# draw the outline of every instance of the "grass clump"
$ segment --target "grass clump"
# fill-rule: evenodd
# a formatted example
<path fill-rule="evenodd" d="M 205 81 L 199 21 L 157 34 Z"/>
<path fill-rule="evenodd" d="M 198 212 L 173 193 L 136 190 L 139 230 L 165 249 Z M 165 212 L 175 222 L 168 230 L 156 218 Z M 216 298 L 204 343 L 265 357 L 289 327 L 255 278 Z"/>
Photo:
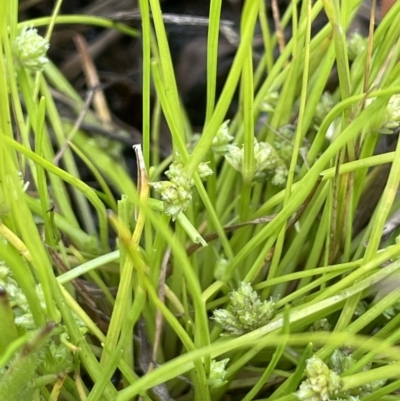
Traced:
<path fill-rule="evenodd" d="M 101 17 L 59 16 L 60 1 L 51 17 L 17 23 L 18 1 L 10 0 L 0 9 L 0 320 L 0 399 L 17 400 L 189 400 L 394 400 L 400 388 L 399 317 L 397 313 L 400 293 L 387 283 L 398 283 L 400 247 L 395 213 L 399 207 L 400 148 L 395 138 L 399 125 L 400 27 L 397 21 L 400 3 L 396 3 L 368 38 L 346 37 L 361 1 L 292 1 L 279 23 L 283 30 L 290 26 L 292 35 L 284 44 L 280 30 L 272 31 L 263 1 L 244 1 L 240 26 L 240 41 L 222 93 L 216 98 L 221 1 L 211 0 L 207 52 L 207 93 L 205 123 L 200 137 L 193 132 L 179 96 L 159 0 L 140 0 L 143 52 L 143 147 L 136 147 L 138 175 L 132 178 L 115 141 L 89 137 L 81 122 L 103 127 L 106 123 L 96 101 L 90 108 L 45 54 L 56 23 L 100 25 L 137 37 L 139 32 Z M 172 134 L 173 155 L 160 162 L 159 125 L 162 113 Z M 56 101 L 62 94 L 76 114 L 76 124 L 63 120 Z M 263 50 L 256 64 L 253 46 L 257 26 L 261 31 Z M 80 164 L 90 170 L 97 183 L 90 186 L 81 178 Z M 229 122 L 226 114 L 237 94 L 239 107 Z M 312 29 L 318 18 L 326 18 L 325 24 L 312 36 Z M 156 93 L 156 106 L 150 107 L 151 87 Z M 98 88 L 90 88 L 91 97 L 98 95 Z M 393 142 L 379 152 L 383 142 Z M 34 27 L 46 27 L 39 34 Z"/>

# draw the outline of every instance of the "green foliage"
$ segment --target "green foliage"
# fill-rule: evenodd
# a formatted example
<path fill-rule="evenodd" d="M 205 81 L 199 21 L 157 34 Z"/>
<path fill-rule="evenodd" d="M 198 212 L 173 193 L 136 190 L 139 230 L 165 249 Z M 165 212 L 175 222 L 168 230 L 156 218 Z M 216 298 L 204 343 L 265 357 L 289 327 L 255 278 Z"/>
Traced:
<path fill-rule="evenodd" d="M 90 138 L 82 127 L 66 122 L 60 115 L 54 93 L 64 96 L 82 122 L 102 128 L 95 106 L 82 115 L 85 102 L 45 54 L 55 24 L 86 24 L 116 29 L 135 38 L 140 34 L 127 26 L 100 17 L 58 15 L 61 2 L 57 2 L 52 17 L 17 22 L 18 0 L 6 0 L 0 8 L 0 322 L 0 400 L 74 400 L 189 399 L 207 401 L 224 399 L 315 400 L 392 400 L 400 388 L 399 315 L 400 294 L 386 283 L 397 284 L 396 272 L 400 269 L 398 231 L 382 236 L 386 223 L 399 207 L 400 143 L 378 154 L 377 147 L 399 128 L 400 56 L 400 3 L 396 3 L 369 38 L 346 36 L 362 1 L 292 1 L 280 21 L 283 29 L 289 28 L 293 35 L 277 50 L 279 36 L 266 17 L 266 2 L 246 0 L 242 9 L 238 48 L 221 94 L 216 99 L 221 0 L 211 0 L 207 44 L 207 91 L 205 124 L 196 141 L 180 100 L 159 0 L 140 0 L 143 58 L 143 150 L 138 152 L 138 177 L 131 177 L 121 154 L 121 145 L 112 140 Z M 164 115 L 172 136 L 173 155 L 160 162 L 159 116 Z M 80 164 L 85 164 L 97 181 L 95 190 L 81 179 Z M 311 27 L 321 15 L 329 21 L 312 37 Z M 240 107 L 228 121 L 227 113 L 236 95 Z M 253 55 L 254 37 L 259 34 L 263 50 Z M 111 379 L 116 369 L 122 374 L 118 386 Z M 151 110 L 151 87 L 155 90 L 157 103 Z M 372 197 L 379 186 L 383 190 L 375 204 Z M 345 347 L 352 349 L 350 355 L 338 354 Z"/>
<path fill-rule="evenodd" d="M 53 329 L 53 325 L 49 324 L 40 330 L 36 331 L 29 341 L 26 342 L 21 349 L 6 366 L 2 366 L 0 382 L 0 395 L 1 399 L 13 401 L 27 401 L 33 398 L 34 394 L 37 390 L 35 386 L 36 370 L 41 360 L 42 345 L 45 341 Z"/>

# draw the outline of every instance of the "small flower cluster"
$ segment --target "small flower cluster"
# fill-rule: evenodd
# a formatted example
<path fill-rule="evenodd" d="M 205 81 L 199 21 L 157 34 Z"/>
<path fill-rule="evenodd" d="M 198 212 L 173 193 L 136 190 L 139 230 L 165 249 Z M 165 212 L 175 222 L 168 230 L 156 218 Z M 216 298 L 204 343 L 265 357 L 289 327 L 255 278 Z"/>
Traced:
<path fill-rule="evenodd" d="M 383 312 L 383 316 L 387 319 L 389 320 L 397 316 L 400 310 L 400 302 L 398 301 L 393 305 L 388 308 Z"/>
<path fill-rule="evenodd" d="M 354 312 L 354 316 L 357 317 L 359 317 L 365 313 L 368 309 L 368 303 L 364 300 L 360 300 L 362 301 L 359 301 Z"/>
<path fill-rule="evenodd" d="M 225 384 L 226 382 L 225 377 L 227 372 L 226 371 L 226 366 L 229 361 L 229 357 L 220 361 L 213 360 L 211 361 L 210 372 L 207 383 L 211 387 L 215 387 L 213 388 L 219 387 Z"/>
<path fill-rule="evenodd" d="M 221 258 L 216 261 L 213 272 L 214 274 L 214 278 L 217 280 L 221 280 L 223 281 L 226 270 L 229 264 L 229 261 L 225 258 Z"/>
<path fill-rule="evenodd" d="M 374 118 L 371 123 L 371 129 L 373 132 L 377 132 L 381 134 L 393 134 L 395 130 L 400 127 L 400 95 L 396 95 L 392 95 L 387 106 L 382 113 L 378 113 Z M 367 106 L 373 102 L 376 98 L 367 99 L 366 104 Z"/>
<path fill-rule="evenodd" d="M 230 120 L 227 120 L 221 125 L 213 139 L 212 146 L 211 148 L 213 152 L 223 155 L 225 155 L 228 151 L 228 146 L 230 145 L 234 138 L 229 132 L 228 123 L 229 125 Z"/>
<path fill-rule="evenodd" d="M 287 124 L 280 127 L 277 131 L 273 146 L 277 152 L 278 155 L 285 165 L 286 166 L 290 165 L 293 153 L 293 143 L 296 127 L 292 124 Z M 296 167 L 296 171 L 299 171 L 302 164 L 301 161 L 306 158 L 309 148 L 309 144 L 307 140 L 304 140 L 302 145 L 299 149 L 300 156 L 302 156 L 298 158 L 298 163 Z"/>
<path fill-rule="evenodd" d="M 341 374 L 347 370 L 356 362 L 350 352 L 344 352 L 338 349 L 336 349 L 332 355 L 331 358 L 330 366 L 336 373 L 340 375 Z"/>
<path fill-rule="evenodd" d="M 279 128 L 276 133 L 275 139 L 273 143 L 273 147 L 274 147 L 278 155 L 283 161 L 286 165 L 290 164 L 293 152 L 293 143 L 292 143 L 295 131 L 295 126 L 291 124 L 287 124 L 280 127 Z"/>
<path fill-rule="evenodd" d="M 271 91 L 266 95 L 261 104 L 260 109 L 263 112 L 271 112 L 275 111 L 279 96 L 279 93 L 276 91 Z"/>
<path fill-rule="evenodd" d="M 184 167 L 179 154 L 176 154 L 174 162 L 170 165 L 169 170 L 165 173 L 169 179 L 169 181 L 162 181 L 151 183 L 151 185 L 157 193 L 159 193 L 164 203 L 164 212 L 175 220 L 181 211 L 185 211 L 190 204 L 192 199 L 192 188 L 194 185 L 194 180 L 186 175 L 183 168 Z M 214 172 L 209 168 L 208 163 L 200 163 L 197 170 L 200 177 L 203 180 L 207 179 Z"/>
<path fill-rule="evenodd" d="M 374 133 L 387 134 L 389 135 L 395 133 L 400 127 L 400 95 L 397 94 L 390 97 L 389 101 L 386 107 L 370 116 L 368 123 L 369 130 Z M 323 120 L 334 105 L 334 101 L 332 95 L 328 93 L 324 93 L 320 101 L 317 106 L 313 120 L 315 129 L 318 129 Z M 332 140 L 336 133 L 338 126 L 337 119 L 330 126 L 327 132 L 326 137 L 331 140 Z M 373 98 L 370 98 L 366 100 L 365 105 L 367 107 L 377 99 Z"/>
<path fill-rule="evenodd" d="M 392 134 L 400 125 L 400 95 L 393 95 L 390 99 L 386 109 L 386 115 L 384 121 L 383 119 L 383 124 L 379 132 L 383 134 Z"/>
<path fill-rule="evenodd" d="M 321 97 L 316 107 L 315 112 L 313 116 L 313 126 L 317 131 L 320 127 L 323 121 L 329 112 L 331 111 L 335 104 L 335 102 L 334 98 L 332 94 L 328 92 L 324 92 Z"/>
<path fill-rule="evenodd" d="M 328 320 L 329 319 L 324 318 L 314 322 L 310 327 L 309 330 L 310 332 L 323 331 L 327 331 L 327 332 L 331 331 L 331 326 Z"/>
<path fill-rule="evenodd" d="M 254 139 L 254 147 L 255 169 L 254 180 L 261 182 L 268 180 L 274 185 L 282 187 L 285 185 L 288 173 L 288 169 L 286 165 L 279 155 L 275 148 L 270 144 L 266 142 L 259 142 Z M 229 164 L 237 170 L 237 171 L 242 172 L 243 167 L 244 151 L 243 147 L 233 144 L 227 146 L 228 150 L 225 157 Z"/>
<path fill-rule="evenodd" d="M 268 301 L 261 301 L 259 296 L 256 291 L 254 291 L 250 283 L 241 282 L 238 289 L 229 294 L 230 301 L 227 309 L 219 309 L 214 311 L 213 318 L 219 326 L 229 333 L 237 335 L 246 333 L 256 329 L 268 323 L 275 314 L 275 303 L 272 299 Z"/>
<path fill-rule="evenodd" d="M 356 57 L 366 51 L 367 47 L 367 38 L 363 36 L 358 32 L 353 32 L 355 33 L 352 33 L 347 42 L 347 46 L 348 56 L 349 60 L 352 61 L 356 59 Z"/>
<path fill-rule="evenodd" d="M 353 366 L 357 361 L 350 352 L 342 351 L 338 349 L 332 354 L 330 366 L 334 372 L 335 372 L 339 375 L 345 372 Z M 365 385 L 348 390 L 347 394 L 351 396 L 365 396 L 382 387 L 386 382 L 386 380 L 376 380 Z M 371 363 L 370 363 L 363 367 L 362 371 L 368 371 L 371 367 Z"/>
<path fill-rule="evenodd" d="M 37 29 L 24 27 L 15 40 L 14 45 L 13 52 L 15 59 L 19 65 L 33 71 L 42 71 L 45 64 L 49 61 L 46 56 L 46 54 L 50 46 L 47 40 L 38 34 Z"/>
<path fill-rule="evenodd" d="M 295 126 L 290 125 L 286 125 L 279 128 L 275 139 L 272 145 L 267 142 L 260 142 L 254 139 L 254 155 L 255 163 L 254 180 L 260 182 L 270 181 L 274 185 L 280 187 L 284 187 L 286 183 L 288 172 L 288 166 L 291 160 L 293 152 L 293 144 L 292 144 Z M 233 168 L 242 173 L 243 169 L 244 151 L 244 147 L 234 143 L 232 145 L 233 136 L 229 134 L 229 120 L 223 123 L 217 132 L 213 140 L 212 150 L 216 153 L 224 155 L 226 160 Z M 301 147 L 300 152 L 305 154 L 307 151 L 307 147 Z"/>
<path fill-rule="evenodd" d="M 301 383 L 299 390 L 295 393 L 298 398 L 303 401 L 330 401 L 332 396 L 336 396 L 340 391 L 342 386 L 340 377 L 332 370 L 320 359 L 314 356 L 307 360 L 306 371 L 307 379 Z"/>
<path fill-rule="evenodd" d="M 361 397 L 365 396 L 375 391 L 380 388 L 385 384 L 386 380 L 377 380 L 362 386 L 342 391 L 342 384 L 340 379 L 340 375 L 347 371 L 357 362 L 349 352 L 344 352 L 337 349 L 332 355 L 329 365 L 327 365 L 320 359 L 314 356 L 307 361 L 306 371 L 307 379 L 301 383 L 299 390 L 295 393 L 298 398 L 303 401 L 359 401 Z M 371 368 L 371 363 L 363 368 L 364 372 Z M 339 396 L 340 394 L 340 398 L 330 398 Z"/>

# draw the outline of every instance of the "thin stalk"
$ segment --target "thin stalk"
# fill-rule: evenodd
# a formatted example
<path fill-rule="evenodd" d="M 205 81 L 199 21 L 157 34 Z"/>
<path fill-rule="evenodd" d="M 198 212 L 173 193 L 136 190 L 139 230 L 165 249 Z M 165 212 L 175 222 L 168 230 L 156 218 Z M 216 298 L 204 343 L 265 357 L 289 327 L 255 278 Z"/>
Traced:
<path fill-rule="evenodd" d="M 210 4 L 208 33 L 207 46 L 207 94 L 205 124 L 206 126 L 213 113 L 215 105 L 217 72 L 218 58 L 218 44 L 219 38 L 220 20 L 222 0 L 212 0 Z"/>
<path fill-rule="evenodd" d="M 147 169 L 151 168 L 150 167 L 151 144 L 150 117 L 150 95 L 151 97 L 150 89 L 151 81 L 150 83 L 151 65 L 151 37 L 150 18 L 148 0 L 140 0 L 139 3 L 141 15 L 142 27 L 142 43 L 143 59 L 142 63 L 143 72 L 142 83 L 143 87 L 142 102 L 142 127 L 143 149 L 144 158 Z"/>

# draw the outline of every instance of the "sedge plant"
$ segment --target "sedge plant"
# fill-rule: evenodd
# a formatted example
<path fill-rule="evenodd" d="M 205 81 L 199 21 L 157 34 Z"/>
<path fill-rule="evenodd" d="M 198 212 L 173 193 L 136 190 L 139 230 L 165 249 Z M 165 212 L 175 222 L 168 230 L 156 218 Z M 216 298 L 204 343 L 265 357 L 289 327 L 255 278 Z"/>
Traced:
<path fill-rule="evenodd" d="M 215 97 L 222 1 L 210 0 L 206 67 L 207 89 L 204 126 L 200 136 L 192 131 L 178 90 L 159 0 L 140 0 L 141 32 L 102 17 L 81 15 L 59 15 L 61 1 L 57 1 L 52 15 L 29 21 L 17 21 L 18 0 L 5 0 L 0 13 L 0 398 L 15 401 L 42 400 L 211 400 L 395 400 L 400 388 L 399 316 L 400 294 L 393 283 L 399 283 L 400 245 L 395 227 L 387 236 L 387 223 L 399 208 L 400 144 L 377 152 L 378 145 L 396 134 L 400 125 L 400 27 L 397 21 L 400 3 L 396 3 L 376 28 L 365 37 L 350 30 L 362 1 L 293 0 L 273 27 L 267 16 L 266 1 L 244 0 L 235 55 L 221 95 Z M 67 99 L 78 120 L 103 127 L 95 106 L 86 109 L 84 100 L 46 55 L 58 24 L 97 25 L 142 40 L 143 84 L 143 142 L 136 149 L 138 176 L 131 176 L 124 162 L 121 145 L 114 140 L 89 135 L 84 129 L 61 118 L 55 92 Z M 379 180 L 385 184 L 367 222 L 356 231 L 361 206 Z M 162 115 L 172 135 L 173 152 L 164 160 L 160 160 L 159 126 Z M 77 160 L 91 171 L 96 181 L 96 189 L 82 180 Z M 232 118 L 226 115 L 236 95 L 239 106 Z M 262 37 L 262 51 L 252 48 L 257 31 Z M 319 17 L 327 21 L 315 34 L 311 29 Z M 293 34 L 284 44 L 280 34 L 288 27 Z M 151 108 L 152 90 L 157 100 Z"/>

